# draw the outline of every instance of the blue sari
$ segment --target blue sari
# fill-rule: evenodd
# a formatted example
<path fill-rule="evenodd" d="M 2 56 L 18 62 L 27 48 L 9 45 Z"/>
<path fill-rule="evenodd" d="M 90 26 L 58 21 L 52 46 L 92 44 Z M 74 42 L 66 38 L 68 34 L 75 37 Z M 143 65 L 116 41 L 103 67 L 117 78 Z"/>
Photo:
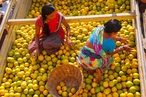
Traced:
<path fill-rule="evenodd" d="M 107 54 L 106 53 L 102 48 L 103 40 L 104 26 L 101 26 L 95 30 L 97 32 L 92 34 L 94 34 L 93 37 L 94 35 L 93 45 L 93 49 L 90 48 L 86 46 L 82 47 L 82 49 L 81 49 L 77 58 L 77 61 L 84 69 L 89 70 L 96 70 L 97 68 L 101 68 L 99 69 L 103 72 L 108 69 L 110 68 L 110 66 L 114 60 L 112 56 Z"/>

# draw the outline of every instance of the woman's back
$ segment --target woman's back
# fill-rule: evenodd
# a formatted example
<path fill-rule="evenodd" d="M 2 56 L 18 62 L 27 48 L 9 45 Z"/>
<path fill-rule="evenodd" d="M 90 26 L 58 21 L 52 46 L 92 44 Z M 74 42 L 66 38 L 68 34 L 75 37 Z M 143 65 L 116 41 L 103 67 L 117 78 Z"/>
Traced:
<path fill-rule="evenodd" d="M 115 41 L 110 38 L 105 38 L 104 37 L 103 42 L 102 48 L 103 47 L 102 49 L 106 52 L 111 52 L 115 49 L 116 45 Z M 97 30 L 96 28 L 90 37 L 89 40 L 92 44 L 93 46 L 94 37 L 94 33 L 96 33 L 96 32 L 99 28 L 98 26 Z"/>

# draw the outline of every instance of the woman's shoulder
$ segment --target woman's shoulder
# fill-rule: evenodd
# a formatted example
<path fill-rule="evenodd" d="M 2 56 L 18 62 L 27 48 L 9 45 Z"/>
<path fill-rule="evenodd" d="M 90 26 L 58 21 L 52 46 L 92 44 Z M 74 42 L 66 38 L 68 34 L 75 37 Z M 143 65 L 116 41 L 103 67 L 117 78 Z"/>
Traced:
<path fill-rule="evenodd" d="M 116 46 L 116 42 L 110 38 L 106 39 L 104 39 L 103 42 L 104 46 L 111 48 L 113 48 L 113 50 Z"/>
<path fill-rule="evenodd" d="M 41 20 L 42 20 L 42 16 L 41 15 L 37 17 L 36 20 L 36 21 Z"/>
<path fill-rule="evenodd" d="M 41 15 L 37 17 L 35 24 L 39 26 L 42 26 L 43 25 L 42 16 Z"/>
<path fill-rule="evenodd" d="M 99 25 L 96 29 L 97 30 L 101 30 L 105 27 L 103 25 Z"/>
<path fill-rule="evenodd" d="M 99 25 L 98 28 L 104 28 L 104 26 L 103 25 Z"/>
<path fill-rule="evenodd" d="M 115 41 L 113 39 L 109 38 L 104 38 L 104 41 L 108 43 L 115 43 Z"/>
<path fill-rule="evenodd" d="M 99 26 L 95 28 L 94 32 L 98 32 L 104 30 L 103 28 L 105 27 L 103 25 L 99 25 Z"/>
<path fill-rule="evenodd" d="M 61 16 L 64 16 L 62 13 L 57 11 L 56 15 L 57 14 Z"/>
<path fill-rule="evenodd" d="M 64 18 L 64 16 L 61 12 L 57 12 L 57 15 L 63 18 Z"/>

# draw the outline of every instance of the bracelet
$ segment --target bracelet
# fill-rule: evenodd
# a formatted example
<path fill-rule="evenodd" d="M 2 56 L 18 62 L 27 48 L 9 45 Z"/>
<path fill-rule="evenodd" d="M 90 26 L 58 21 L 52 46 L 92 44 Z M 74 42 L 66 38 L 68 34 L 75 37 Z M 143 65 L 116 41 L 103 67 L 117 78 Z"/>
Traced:
<path fill-rule="evenodd" d="M 120 35 L 118 38 L 117 36 L 117 40 L 120 41 L 121 39 Z"/>
<path fill-rule="evenodd" d="M 121 46 L 122 50 L 124 50 L 124 46 Z"/>

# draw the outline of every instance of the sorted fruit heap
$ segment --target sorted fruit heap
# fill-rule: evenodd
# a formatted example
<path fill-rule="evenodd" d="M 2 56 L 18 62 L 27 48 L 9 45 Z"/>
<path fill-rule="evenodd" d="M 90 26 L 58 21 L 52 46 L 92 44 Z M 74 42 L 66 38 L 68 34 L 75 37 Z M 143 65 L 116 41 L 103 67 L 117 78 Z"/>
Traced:
<path fill-rule="evenodd" d="M 21 97 L 35 97 L 51 97 L 46 85 L 48 75 L 55 67 L 65 63 L 65 64 L 69 64 L 74 65 L 78 67 L 75 60 L 78 53 L 80 49 L 88 38 L 92 32 L 98 25 L 102 25 L 105 21 L 96 22 L 92 22 L 88 21 L 90 22 L 84 22 L 70 23 L 71 31 L 71 38 L 74 42 L 75 46 L 71 48 L 67 45 L 62 46 L 59 51 L 54 54 L 48 55 L 47 55 L 46 51 L 42 51 L 42 53 L 37 57 L 31 57 L 28 51 L 28 46 L 34 36 L 35 32 L 35 26 L 33 25 L 24 25 L 19 28 L 21 29 L 16 30 L 16 37 L 15 41 L 14 41 L 10 51 L 8 52 L 7 63 L 5 70 L 4 76 L 2 80 L 2 84 L 0 86 L 0 96 L 3 97 Z M 138 62 L 136 49 L 135 38 L 135 31 L 133 26 L 132 25 L 132 20 L 124 20 L 120 22 L 122 23 L 122 28 L 117 34 L 117 36 L 126 37 L 129 41 L 129 45 L 133 48 L 132 52 L 129 52 L 123 51 L 119 53 L 114 55 L 114 59 L 115 58 L 110 70 L 107 70 L 103 75 L 102 80 L 100 83 L 96 83 L 95 80 L 95 74 L 89 74 L 85 71 L 84 70 L 82 71 L 84 75 L 84 83 L 82 88 L 78 96 L 79 97 L 141 97 L 140 90 L 140 81 L 138 67 Z M 117 40 L 116 45 L 118 46 L 125 45 Z"/>
<path fill-rule="evenodd" d="M 66 82 L 61 81 L 57 87 L 56 88 L 57 91 L 60 96 L 65 97 L 69 97 L 73 96 L 76 92 L 76 88 L 72 87 L 67 87 L 65 83 Z"/>
<path fill-rule="evenodd" d="M 33 0 L 29 14 L 27 17 L 30 18 L 36 18 L 39 14 L 40 16 L 42 6 L 48 2 L 49 2 L 55 5 L 56 9 L 60 12 L 66 16 L 74 16 L 89 15 L 93 15 L 106 14 L 119 13 L 126 12 L 130 12 L 130 0 L 62 0 L 64 1 L 60 0 Z"/>

